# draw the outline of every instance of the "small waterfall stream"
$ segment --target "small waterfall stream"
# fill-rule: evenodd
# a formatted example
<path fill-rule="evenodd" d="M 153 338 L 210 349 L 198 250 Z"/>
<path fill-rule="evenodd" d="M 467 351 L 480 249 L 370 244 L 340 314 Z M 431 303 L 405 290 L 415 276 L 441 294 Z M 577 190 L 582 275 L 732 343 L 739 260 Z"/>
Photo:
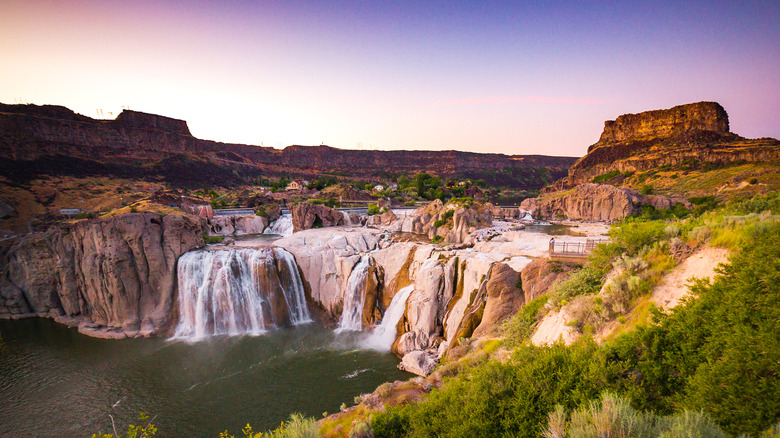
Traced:
<path fill-rule="evenodd" d="M 353 269 L 348 279 L 346 290 L 344 296 L 343 309 L 341 317 L 339 321 L 337 331 L 360 331 L 362 328 L 362 316 L 365 296 L 364 286 L 369 267 L 371 266 L 371 259 L 369 255 L 364 255 Z"/>
<path fill-rule="evenodd" d="M 259 334 L 270 328 L 287 325 L 295 325 L 311 321 L 300 276 L 292 254 L 280 248 L 239 249 L 191 251 L 180 257 L 178 268 L 179 292 L 178 296 L 179 320 L 174 337 L 199 338 L 209 335 L 222 334 L 234 335 L 243 334 Z"/>
<path fill-rule="evenodd" d="M 275 234 L 280 235 L 283 237 L 287 237 L 293 234 L 293 229 L 292 218 L 290 214 L 284 214 L 269 225 L 263 232 L 263 234 Z"/>
<path fill-rule="evenodd" d="M 406 308 L 406 304 L 414 288 L 413 284 L 403 288 L 396 293 L 393 297 L 390 304 L 385 312 L 380 324 L 374 328 L 370 335 L 363 341 L 363 346 L 376 350 L 390 350 L 396 337 L 398 323 L 403 316 Z"/>

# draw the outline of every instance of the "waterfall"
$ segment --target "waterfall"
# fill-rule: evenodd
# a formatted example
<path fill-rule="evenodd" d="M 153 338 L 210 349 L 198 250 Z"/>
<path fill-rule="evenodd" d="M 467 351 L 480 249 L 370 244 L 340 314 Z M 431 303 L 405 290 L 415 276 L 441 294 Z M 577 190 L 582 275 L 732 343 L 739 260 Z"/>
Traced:
<path fill-rule="evenodd" d="M 344 225 L 347 226 L 353 226 L 353 224 L 351 220 L 351 218 L 348 212 L 344 211 L 342 211 Z"/>
<path fill-rule="evenodd" d="M 276 234 L 285 237 L 292 235 L 293 229 L 292 218 L 290 214 L 284 214 L 272 223 L 264 230 L 263 234 Z"/>
<path fill-rule="evenodd" d="M 302 282 L 292 255 L 280 248 L 240 249 L 191 251 L 181 256 L 178 262 L 178 292 L 179 322 L 175 331 L 175 337 L 196 338 L 217 334 L 259 334 L 270 328 L 290 324 L 295 325 L 311 321 L 306 305 Z"/>
<path fill-rule="evenodd" d="M 385 312 L 381 322 L 363 342 L 365 347 L 377 350 L 390 350 L 397 334 L 397 324 L 403 316 L 406 308 L 406 302 L 414 289 L 414 285 L 410 285 L 401 289 L 394 295 L 390 304 Z"/>
<path fill-rule="evenodd" d="M 341 317 L 339 321 L 337 331 L 358 331 L 362 329 L 362 317 L 365 295 L 365 281 L 371 262 L 371 257 L 365 254 L 355 266 L 349 276 L 343 302 L 343 309 Z"/>

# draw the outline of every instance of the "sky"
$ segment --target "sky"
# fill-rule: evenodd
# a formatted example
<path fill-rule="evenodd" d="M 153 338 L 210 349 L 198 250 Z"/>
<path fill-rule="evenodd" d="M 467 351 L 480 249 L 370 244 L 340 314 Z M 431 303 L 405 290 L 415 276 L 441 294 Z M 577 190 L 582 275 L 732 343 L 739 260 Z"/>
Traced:
<path fill-rule="evenodd" d="M 0 0 L 0 102 L 62 105 L 92 118 L 114 118 L 124 108 L 185 119 L 196 138 L 276 147 L 325 144 L 346 149 L 408 149 L 581 156 L 599 137 L 605 122 L 618 116 L 705 100 L 720 102 L 729 114 L 732 131 L 749 138 L 780 135 L 780 1 L 638 2 L 563 1 L 290 1 Z"/>

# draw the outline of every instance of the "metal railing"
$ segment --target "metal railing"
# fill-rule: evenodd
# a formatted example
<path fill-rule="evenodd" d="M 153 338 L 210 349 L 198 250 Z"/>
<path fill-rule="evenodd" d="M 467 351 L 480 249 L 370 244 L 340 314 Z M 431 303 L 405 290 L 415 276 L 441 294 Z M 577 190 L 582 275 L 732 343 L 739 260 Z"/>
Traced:
<path fill-rule="evenodd" d="M 551 241 L 549 245 L 549 254 L 552 256 L 582 256 L 590 254 L 599 244 L 609 242 L 609 239 L 588 239 L 584 242 L 561 242 Z"/>

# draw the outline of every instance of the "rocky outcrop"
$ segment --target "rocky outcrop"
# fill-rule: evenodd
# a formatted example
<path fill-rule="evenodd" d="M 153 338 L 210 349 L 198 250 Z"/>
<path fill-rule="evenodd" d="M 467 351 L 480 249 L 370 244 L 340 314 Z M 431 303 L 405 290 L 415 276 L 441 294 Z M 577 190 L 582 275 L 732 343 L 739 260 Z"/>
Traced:
<path fill-rule="evenodd" d="M 750 140 L 729 132 L 728 116 L 723 108 L 716 102 L 700 102 L 675 107 L 670 109 L 623 115 L 612 121 L 607 121 L 599 141 L 588 148 L 588 154 L 581 158 L 570 168 L 568 178 L 563 182 L 564 188 L 592 181 L 594 177 L 615 171 L 624 173 L 643 171 L 663 166 L 680 166 L 686 163 L 708 163 L 725 164 L 743 161 L 748 162 L 780 161 L 780 141 L 769 138 Z"/>
<path fill-rule="evenodd" d="M 727 113 L 721 105 L 715 102 L 700 102 L 676 106 L 669 109 L 649 111 L 636 114 L 623 114 L 613 121 L 607 121 L 598 143 L 611 143 L 643 138 L 670 137 L 692 131 L 710 131 L 718 133 L 729 133 L 729 122 Z"/>
<path fill-rule="evenodd" d="M 222 236 L 257 234 L 261 234 L 269 224 L 268 218 L 262 216 L 250 215 L 244 215 L 240 216 L 215 216 L 208 220 L 209 235 Z"/>
<path fill-rule="evenodd" d="M 361 225 L 361 220 L 358 214 L 343 212 L 323 205 L 319 205 L 305 202 L 301 202 L 293 205 L 290 209 L 294 231 L 299 231 L 312 228 L 320 228 L 338 226 L 346 226 Z"/>
<path fill-rule="evenodd" d="M 569 276 L 571 271 L 579 266 L 572 262 L 554 260 L 550 260 L 546 258 L 541 258 L 533 261 L 526 266 L 521 273 L 522 288 L 526 303 L 539 296 L 546 294 L 549 289 L 556 284 Z"/>
<path fill-rule="evenodd" d="M 486 284 L 486 291 L 485 304 L 480 323 L 474 331 L 471 337 L 478 338 L 496 336 L 500 334 L 502 323 L 516 313 L 526 302 L 519 280 L 521 274 L 502 263 L 495 263 L 491 269 L 489 279 Z"/>
<path fill-rule="evenodd" d="M 426 235 L 431 239 L 438 237 L 445 243 L 462 244 L 460 243 L 473 244 L 474 240 L 471 234 L 481 227 L 486 227 L 492 225 L 492 216 L 490 207 L 471 201 L 452 200 L 446 204 L 437 199 L 417 210 L 399 221 L 393 230 Z"/>
<path fill-rule="evenodd" d="M 391 210 L 387 210 L 383 212 L 384 213 L 369 216 L 366 221 L 366 225 L 372 227 L 384 227 L 389 226 L 396 222 L 398 219 L 397 215 Z"/>
<path fill-rule="evenodd" d="M 379 234 L 365 232 L 360 228 L 353 230 L 348 229 L 335 233 L 325 230 L 312 229 L 278 240 L 274 244 L 285 249 L 294 256 L 301 272 L 307 294 L 311 300 L 322 308 L 331 322 L 337 321 L 342 309 L 344 292 L 350 275 L 363 254 L 378 247 Z"/>
<path fill-rule="evenodd" d="M 17 214 L 17 213 L 13 206 L 10 205 L 2 200 L 0 200 L 0 219 L 5 219 L 13 216 Z"/>
<path fill-rule="evenodd" d="M 644 205 L 651 205 L 657 208 L 668 208 L 679 203 L 685 203 L 684 200 L 660 196 L 642 196 L 632 189 L 620 188 L 605 184 L 586 183 L 577 186 L 570 190 L 562 192 L 555 192 L 539 198 L 531 198 L 524 200 L 521 204 L 520 209 L 526 211 L 536 218 L 552 220 L 560 220 L 564 219 L 608 222 L 639 213 Z"/>
<path fill-rule="evenodd" d="M 79 324 L 80 331 L 96 336 L 112 337 L 143 336 L 166 333 L 171 327 L 176 285 L 176 266 L 178 257 L 189 250 L 203 245 L 201 218 L 187 215 L 162 215 L 154 213 L 132 213 L 104 219 L 98 219 L 67 224 L 45 233 L 33 234 L 21 240 L 7 252 L 8 267 L 0 283 L 4 301 L 0 307 L 0 314 L 5 316 L 36 315 L 55 316 Z"/>

